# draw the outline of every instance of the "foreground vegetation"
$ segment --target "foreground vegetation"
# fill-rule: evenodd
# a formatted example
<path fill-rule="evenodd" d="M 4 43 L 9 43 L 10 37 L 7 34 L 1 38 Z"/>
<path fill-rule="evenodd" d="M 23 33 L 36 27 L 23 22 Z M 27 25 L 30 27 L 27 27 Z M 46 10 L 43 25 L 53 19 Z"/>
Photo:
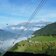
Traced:
<path fill-rule="evenodd" d="M 34 36 L 34 37 L 27 39 L 29 40 L 22 41 L 18 43 L 12 48 L 8 51 L 12 52 L 27 52 L 32 53 L 43 54 L 47 54 L 52 56 L 56 56 L 56 36 Z"/>

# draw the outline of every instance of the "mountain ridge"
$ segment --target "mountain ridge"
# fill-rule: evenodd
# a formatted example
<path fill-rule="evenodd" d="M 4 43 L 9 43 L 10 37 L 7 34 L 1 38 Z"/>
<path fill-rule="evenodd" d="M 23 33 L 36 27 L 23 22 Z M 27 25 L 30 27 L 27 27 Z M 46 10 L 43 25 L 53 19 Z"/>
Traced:
<path fill-rule="evenodd" d="M 54 23 L 49 24 L 42 28 L 34 32 L 33 35 L 56 35 L 56 22 Z"/>

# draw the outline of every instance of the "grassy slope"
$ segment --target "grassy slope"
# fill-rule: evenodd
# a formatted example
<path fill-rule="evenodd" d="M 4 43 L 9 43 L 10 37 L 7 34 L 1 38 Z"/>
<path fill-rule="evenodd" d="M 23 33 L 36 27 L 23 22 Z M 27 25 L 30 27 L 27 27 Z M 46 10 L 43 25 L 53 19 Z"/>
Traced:
<path fill-rule="evenodd" d="M 36 36 L 34 37 L 33 37 L 27 40 L 23 41 L 22 41 L 18 43 L 12 48 L 9 50 L 12 52 L 25 52 L 38 53 L 47 53 L 51 54 L 51 52 L 49 53 L 50 50 L 53 50 L 56 56 L 56 37 L 55 39 L 56 35 L 55 37 L 49 36 Z"/>

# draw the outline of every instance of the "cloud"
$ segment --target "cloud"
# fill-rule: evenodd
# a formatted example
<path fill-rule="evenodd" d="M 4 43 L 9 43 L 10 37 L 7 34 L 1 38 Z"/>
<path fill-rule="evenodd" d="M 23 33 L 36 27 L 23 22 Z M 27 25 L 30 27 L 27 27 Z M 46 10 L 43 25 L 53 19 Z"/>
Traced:
<path fill-rule="evenodd" d="M 39 0 L 25 0 L 23 1 L 23 0 L 0 0 L 0 23 L 6 24 L 6 23 L 9 23 L 9 24 L 16 24 L 20 22 L 27 21 L 35 9 L 38 4 Z M 35 18 L 32 21 L 36 22 L 36 21 L 41 21 L 42 20 L 42 21 L 50 21 L 52 17 L 53 19 L 56 18 L 56 6 L 55 9 L 53 8 L 53 2 L 55 4 L 56 2 L 51 0 L 51 2 L 49 1 L 47 2 L 47 5 L 44 6 L 44 8 L 41 9 L 38 14 L 36 14 Z M 48 6 L 52 4 L 52 6 L 50 6 L 50 8 Z M 56 19 L 54 21 L 56 21 Z M 21 4 L 23 4 L 21 5 Z M 18 2 L 19 2 L 19 3 Z M 18 3 L 18 4 L 17 3 Z M 52 21 L 53 21 L 53 20 Z"/>

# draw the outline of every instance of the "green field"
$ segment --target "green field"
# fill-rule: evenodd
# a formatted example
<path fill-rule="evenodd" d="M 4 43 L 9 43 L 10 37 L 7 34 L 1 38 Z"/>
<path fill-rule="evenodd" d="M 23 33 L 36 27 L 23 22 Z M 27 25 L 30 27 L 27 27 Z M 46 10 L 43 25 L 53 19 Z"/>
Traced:
<path fill-rule="evenodd" d="M 35 53 L 39 53 L 37 54 L 41 53 L 40 54 L 44 53 L 54 56 L 55 55 L 56 56 L 56 36 L 35 36 L 31 38 L 30 38 L 27 40 L 22 41 L 18 43 L 12 48 L 8 51 L 15 52 L 24 52 Z M 52 53 L 53 53 L 53 54 L 52 55 Z"/>

